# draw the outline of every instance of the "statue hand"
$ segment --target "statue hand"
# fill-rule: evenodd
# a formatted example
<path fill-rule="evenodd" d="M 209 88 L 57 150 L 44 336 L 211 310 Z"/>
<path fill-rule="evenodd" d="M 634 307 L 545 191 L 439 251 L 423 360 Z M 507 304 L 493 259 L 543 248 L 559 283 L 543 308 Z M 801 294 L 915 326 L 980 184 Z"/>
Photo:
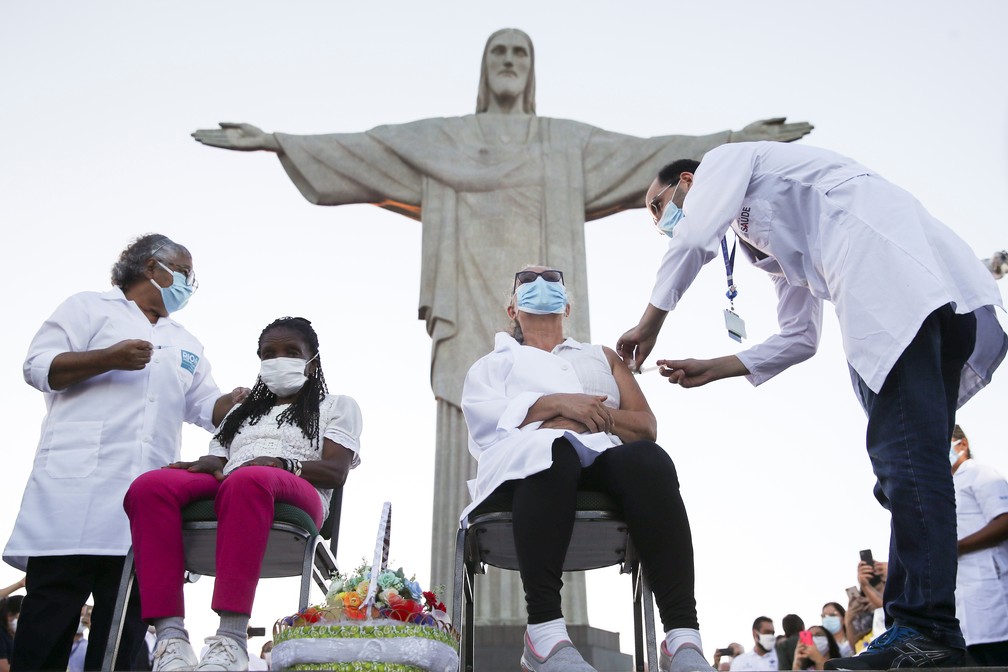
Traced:
<path fill-rule="evenodd" d="M 777 117 L 754 122 L 746 126 L 741 131 L 731 132 L 731 142 L 755 141 L 770 141 L 789 142 L 799 139 L 812 131 L 814 126 L 808 122 L 785 123 L 787 117 Z"/>
<path fill-rule="evenodd" d="M 272 134 L 268 134 L 252 124 L 241 123 L 221 122 L 218 129 L 200 129 L 191 134 L 196 141 L 206 145 L 240 151 L 253 151 L 262 150 L 278 152 L 279 146 Z"/>

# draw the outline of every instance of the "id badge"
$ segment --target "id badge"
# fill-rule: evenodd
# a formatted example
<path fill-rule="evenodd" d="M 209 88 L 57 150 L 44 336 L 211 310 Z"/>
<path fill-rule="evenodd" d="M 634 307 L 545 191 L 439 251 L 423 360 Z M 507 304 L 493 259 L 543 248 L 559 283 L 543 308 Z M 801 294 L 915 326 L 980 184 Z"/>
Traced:
<path fill-rule="evenodd" d="M 742 339 L 746 337 L 745 325 L 743 319 L 731 309 L 724 309 L 725 324 L 729 337 L 737 342 L 741 343 Z"/>

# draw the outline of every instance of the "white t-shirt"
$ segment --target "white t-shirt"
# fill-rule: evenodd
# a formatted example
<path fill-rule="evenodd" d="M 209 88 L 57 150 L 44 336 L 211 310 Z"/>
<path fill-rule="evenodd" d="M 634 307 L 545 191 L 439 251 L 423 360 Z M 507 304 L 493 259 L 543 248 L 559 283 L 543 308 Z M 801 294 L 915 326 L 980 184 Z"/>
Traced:
<path fill-rule="evenodd" d="M 225 448 L 215 438 L 210 441 L 210 454 L 228 459 L 224 469 L 225 475 L 254 457 L 266 456 L 309 461 L 321 459 L 323 438 L 327 438 L 354 452 L 351 469 L 360 465 L 359 449 L 359 439 L 362 428 L 362 418 L 358 404 L 350 397 L 342 395 L 327 395 L 319 405 L 319 441 L 308 440 L 298 425 L 278 422 L 278 417 L 288 408 L 288 404 L 278 405 L 254 424 L 244 423 L 233 439 L 229 448 Z M 323 505 L 323 512 L 328 510 L 332 492 L 328 489 L 318 489 Z"/>
<path fill-rule="evenodd" d="M 956 613 L 961 625 L 967 645 L 1008 641 L 1008 540 L 992 547 L 959 556 L 956 592 Z M 959 466 L 953 476 L 955 491 L 957 519 L 957 537 L 961 539 L 978 531 L 999 515 L 1008 513 L 1008 483 L 1001 474 L 988 465 L 968 459 Z"/>
<path fill-rule="evenodd" d="M 778 657 L 776 651 L 772 650 L 762 656 L 754 649 L 733 658 L 729 668 L 731 672 L 741 672 L 774 670 L 778 670 Z"/>

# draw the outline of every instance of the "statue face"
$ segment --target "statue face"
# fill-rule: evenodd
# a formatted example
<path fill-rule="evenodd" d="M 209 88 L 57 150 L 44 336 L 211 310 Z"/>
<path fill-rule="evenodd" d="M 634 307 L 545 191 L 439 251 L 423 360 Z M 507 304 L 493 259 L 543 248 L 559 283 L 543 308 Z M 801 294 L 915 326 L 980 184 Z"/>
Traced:
<path fill-rule="evenodd" d="M 492 40 L 487 51 L 487 83 L 492 94 L 498 97 L 513 98 L 523 96 L 528 79 L 531 65 L 531 57 L 529 45 L 522 35 L 509 31 L 499 35 Z"/>

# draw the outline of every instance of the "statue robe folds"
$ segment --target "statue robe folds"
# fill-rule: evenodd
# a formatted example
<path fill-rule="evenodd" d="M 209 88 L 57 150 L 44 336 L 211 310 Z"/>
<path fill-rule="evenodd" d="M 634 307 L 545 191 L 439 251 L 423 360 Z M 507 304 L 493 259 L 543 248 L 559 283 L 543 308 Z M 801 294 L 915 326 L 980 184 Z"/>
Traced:
<path fill-rule="evenodd" d="M 470 365 L 493 348 L 494 334 L 504 328 L 509 279 L 525 264 L 541 263 L 563 270 L 574 302 L 569 335 L 578 340 L 589 341 L 584 222 L 640 205 L 647 187 L 662 166 L 678 158 L 700 158 L 704 152 L 728 141 L 728 132 L 699 137 L 675 136 L 645 139 L 608 132 L 578 122 L 530 116 L 480 114 L 378 127 L 365 133 L 300 136 L 275 133 L 282 150 L 281 163 L 306 200 L 321 205 L 372 203 L 423 222 L 419 315 L 432 339 L 431 382 L 435 396 L 459 408 L 463 380 Z"/>
<path fill-rule="evenodd" d="M 574 306 L 568 335 L 590 343 L 584 222 L 640 205 L 647 188 L 661 167 L 679 158 L 700 158 L 707 150 L 729 141 L 729 131 L 701 137 L 673 136 L 645 139 L 608 132 L 578 122 L 521 115 L 477 114 L 378 127 L 365 133 L 298 136 L 276 133 L 285 170 L 307 200 L 320 205 L 371 203 L 421 221 L 423 229 L 419 315 L 432 339 L 431 385 L 438 404 L 432 540 L 431 585 L 453 585 L 453 553 L 458 515 L 470 501 L 465 481 L 475 476 L 475 461 L 467 455 L 468 437 L 460 407 L 462 385 L 470 365 L 493 349 L 495 333 L 507 328 L 505 311 L 513 275 L 525 265 L 540 263 L 563 270 Z M 477 585 L 483 598 L 476 601 L 476 619 L 485 624 L 524 625 L 525 605 L 517 574 L 492 571 Z M 588 623 L 583 574 L 565 576 L 563 609 L 569 624 Z"/>

